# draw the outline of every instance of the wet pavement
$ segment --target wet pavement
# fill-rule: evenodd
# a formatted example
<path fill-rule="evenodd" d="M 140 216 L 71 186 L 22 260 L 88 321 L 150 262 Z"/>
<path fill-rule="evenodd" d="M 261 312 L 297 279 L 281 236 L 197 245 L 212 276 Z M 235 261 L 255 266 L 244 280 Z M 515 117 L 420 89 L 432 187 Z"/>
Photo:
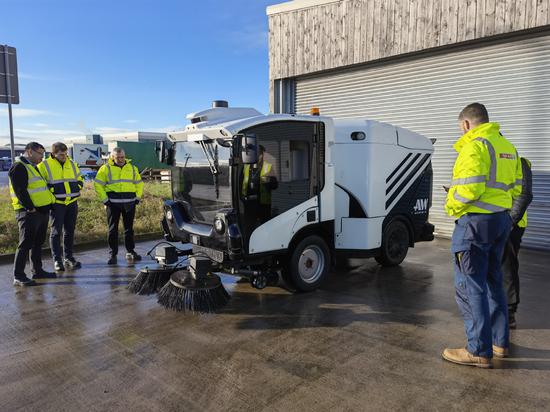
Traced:
<path fill-rule="evenodd" d="M 23 290 L 11 287 L 11 265 L 0 265 L 0 411 L 122 410 L 241 411 L 440 410 L 548 410 L 550 403 L 550 302 L 549 253 L 522 251 L 522 301 L 518 315 L 518 329 L 512 332 L 512 358 L 495 362 L 495 370 L 485 370 L 449 364 L 439 357 L 445 345 L 460 346 L 465 342 L 462 323 L 454 301 L 448 240 L 418 244 L 401 267 L 384 270 L 373 260 L 353 260 L 346 269 L 339 269 L 319 292 L 294 295 L 278 287 L 258 291 L 227 276 L 223 280 L 233 299 L 220 314 L 192 316 L 169 311 L 158 305 L 154 296 L 131 295 L 124 287 L 136 272 L 119 259 L 118 267 L 106 267 L 106 251 L 98 250 L 78 254 L 85 268 Z M 139 243 L 138 251 L 145 252 L 154 242 Z"/>

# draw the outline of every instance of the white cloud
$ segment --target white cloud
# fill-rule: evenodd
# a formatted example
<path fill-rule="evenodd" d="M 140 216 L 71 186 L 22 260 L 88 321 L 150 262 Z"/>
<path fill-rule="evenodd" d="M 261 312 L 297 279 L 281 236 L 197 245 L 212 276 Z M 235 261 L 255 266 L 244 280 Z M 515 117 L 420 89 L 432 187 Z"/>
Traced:
<path fill-rule="evenodd" d="M 45 110 L 33 109 L 28 109 L 16 107 L 12 109 L 13 117 L 18 118 L 40 117 L 41 116 L 57 116 L 57 114 L 53 112 Z M 8 115 L 8 109 L 3 107 L 0 111 L 0 115 Z"/>
<path fill-rule="evenodd" d="M 67 129 L 55 128 L 39 127 L 35 128 L 25 127 L 23 128 L 15 128 L 14 133 L 15 141 L 19 143 L 26 143 L 30 141 L 37 141 L 45 145 L 71 137 L 87 134 L 84 131 L 75 129 Z M 9 144 L 9 131 L 6 127 L 5 129 L 0 129 L 0 145 L 5 144 Z"/>
<path fill-rule="evenodd" d="M 20 135 L 45 135 L 71 136 L 76 135 L 83 134 L 83 132 L 78 130 L 58 129 L 47 129 L 43 128 L 37 129 L 26 129 L 16 128 L 13 133 Z"/>

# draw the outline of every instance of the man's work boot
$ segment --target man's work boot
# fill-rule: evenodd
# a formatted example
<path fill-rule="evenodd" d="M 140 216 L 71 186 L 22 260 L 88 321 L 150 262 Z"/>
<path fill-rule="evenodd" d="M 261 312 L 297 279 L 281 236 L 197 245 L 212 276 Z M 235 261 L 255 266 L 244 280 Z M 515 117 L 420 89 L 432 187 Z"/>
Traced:
<path fill-rule="evenodd" d="M 82 267 L 81 263 L 78 261 L 73 257 L 69 258 L 66 258 L 64 261 L 66 267 L 71 270 L 78 269 Z"/>
<path fill-rule="evenodd" d="M 32 272 L 33 276 L 33 280 L 40 279 L 53 279 L 57 278 L 57 275 L 55 273 L 46 271 L 44 269 L 40 269 L 40 270 Z"/>
<path fill-rule="evenodd" d="M 60 261 L 55 261 L 54 264 L 54 271 L 57 272 L 61 272 L 65 270 L 65 268 L 62 262 Z"/>
<path fill-rule="evenodd" d="M 137 261 L 141 261 L 142 257 L 134 251 L 130 252 L 127 252 L 125 257 L 128 263 L 132 263 Z"/>
<path fill-rule="evenodd" d="M 35 286 L 36 284 L 37 283 L 25 276 L 21 276 L 17 277 L 14 277 L 13 284 L 15 286 L 27 287 L 28 286 Z"/>
<path fill-rule="evenodd" d="M 484 357 L 472 355 L 466 348 L 462 348 L 454 349 L 446 348 L 442 355 L 443 359 L 457 364 L 480 367 L 481 368 L 492 368 L 492 362 L 491 358 Z"/>
<path fill-rule="evenodd" d="M 117 256 L 115 255 L 110 255 L 110 256 L 107 262 L 108 265 L 113 265 L 117 264 Z"/>
<path fill-rule="evenodd" d="M 494 345 L 492 346 L 493 352 L 493 356 L 496 357 L 500 358 L 504 358 L 508 357 L 509 353 L 509 349 L 507 348 L 501 347 Z"/>

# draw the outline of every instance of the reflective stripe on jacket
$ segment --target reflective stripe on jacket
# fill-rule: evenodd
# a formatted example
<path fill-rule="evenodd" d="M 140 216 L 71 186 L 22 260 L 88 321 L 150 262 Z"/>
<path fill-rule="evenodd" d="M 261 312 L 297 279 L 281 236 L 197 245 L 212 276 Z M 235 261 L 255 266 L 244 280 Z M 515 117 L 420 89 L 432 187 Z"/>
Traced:
<path fill-rule="evenodd" d="M 50 205 L 55 201 L 50 191 L 48 190 L 47 183 L 37 170 L 32 165 L 17 159 L 16 162 L 22 163 L 26 168 L 28 176 L 28 183 L 27 190 L 34 206 L 39 207 Z M 12 206 L 15 211 L 25 208 L 19 201 L 14 191 L 10 179 L 9 184 L 10 194 L 12 202 Z"/>
<path fill-rule="evenodd" d="M 48 186 L 56 199 L 56 203 L 67 205 L 76 201 L 80 194 L 81 189 L 83 186 L 83 180 L 78 167 L 68 156 L 66 161 L 62 164 L 52 156 L 39 164 L 38 169 L 43 178 L 47 181 Z"/>
<path fill-rule="evenodd" d="M 458 154 L 453 170 L 453 177 L 446 201 L 445 209 L 449 215 L 458 218 L 466 213 L 494 213 L 511 209 L 513 199 L 517 198 L 521 192 L 522 176 L 521 164 L 515 147 L 502 136 L 499 131 L 500 127 L 498 123 L 483 123 L 465 134 L 458 140 L 454 147 Z"/>
<path fill-rule="evenodd" d="M 263 182 L 261 181 L 263 177 L 267 177 L 271 173 L 272 165 L 264 161 L 262 168 L 260 172 L 260 185 L 259 194 L 260 204 L 267 205 L 271 205 L 271 193 Z M 250 176 L 250 165 L 247 163 L 244 167 L 244 172 L 242 190 L 242 195 L 246 196 L 248 191 L 248 187 Z"/>
<path fill-rule="evenodd" d="M 136 166 L 132 165 L 130 159 L 126 159 L 125 165 L 121 167 L 116 165 L 112 159 L 109 159 L 107 163 L 101 166 L 94 180 L 94 188 L 100 200 L 105 204 L 108 200 L 112 203 L 126 203 L 133 202 L 137 199 L 141 199 L 143 192 L 143 182 Z"/>

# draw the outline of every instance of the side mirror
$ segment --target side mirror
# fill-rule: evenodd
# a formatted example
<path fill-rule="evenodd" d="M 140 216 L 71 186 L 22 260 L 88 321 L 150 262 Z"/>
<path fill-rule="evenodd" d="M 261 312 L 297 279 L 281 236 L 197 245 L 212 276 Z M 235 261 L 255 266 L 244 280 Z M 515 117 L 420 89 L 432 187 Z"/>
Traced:
<path fill-rule="evenodd" d="M 258 148 L 256 135 L 252 134 L 246 134 L 241 136 L 241 158 L 243 164 L 253 164 L 257 163 L 258 159 Z"/>

